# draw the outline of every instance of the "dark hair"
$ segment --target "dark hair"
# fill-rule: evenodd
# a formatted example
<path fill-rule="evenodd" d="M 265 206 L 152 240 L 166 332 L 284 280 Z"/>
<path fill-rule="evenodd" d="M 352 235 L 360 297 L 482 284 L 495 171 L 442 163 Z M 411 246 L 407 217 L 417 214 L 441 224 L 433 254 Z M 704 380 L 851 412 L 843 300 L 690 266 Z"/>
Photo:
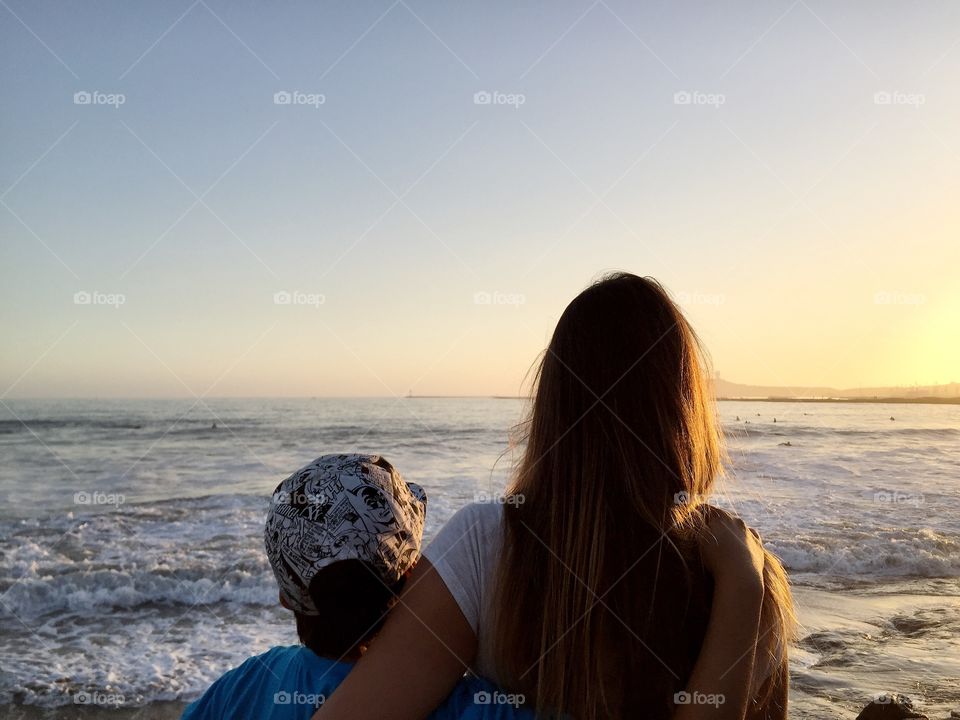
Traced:
<path fill-rule="evenodd" d="M 385 584 L 368 564 L 356 558 L 335 562 L 319 571 L 310 583 L 309 592 L 319 615 L 295 614 L 298 635 L 301 643 L 318 655 L 338 660 L 354 658 L 382 627 L 391 604 L 404 585 L 405 576 L 392 586 Z"/>
<path fill-rule="evenodd" d="M 504 505 L 505 544 L 498 565 L 494 602 L 496 662 L 508 689 L 523 692 L 544 716 L 553 713 L 583 720 L 614 717 L 670 718 L 674 710 L 674 693 L 684 688 L 706 632 L 712 589 L 694 540 L 705 519 L 702 503 L 722 471 L 723 452 L 708 379 L 709 365 L 695 333 L 667 292 L 653 279 L 615 272 L 589 287 L 571 302 L 559 320 L 537 373 L 529 419 L 523 427 L 527 447 L 507 495 L 522 497 L 525 502 Z M 784 579 L 782 595 L 764 600 L 769 612 L 782 619 L 789 614 L 789 596 Z M 772 637 L 781 639 L 786 633 L 778 627 Z"/>

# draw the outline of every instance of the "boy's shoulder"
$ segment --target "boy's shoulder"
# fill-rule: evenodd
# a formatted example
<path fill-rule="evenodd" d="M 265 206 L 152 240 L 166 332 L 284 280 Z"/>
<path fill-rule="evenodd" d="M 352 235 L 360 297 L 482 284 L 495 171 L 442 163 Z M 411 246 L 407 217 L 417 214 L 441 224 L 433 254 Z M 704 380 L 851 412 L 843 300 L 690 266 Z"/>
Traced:
<path fill-rule="evenodd" d="M 246 660 L 239 666 L 226 672 L 211 685 L 198 700 L 186 708 L 181 720 L 218 720 L 222 718 L 276 718 L 291 719 L 308 718 L 349 672 L 351 665 L 320 657 L 303 646 L 279 646 Z"/>
<path fill-rule="evenodd" d="M 248 659 L 216 680 L 197 701 L 186 708 L 181 720 L 308 720 L 351 670 L 351 664 L 320 657 L 307 648 L 300 646 L 280 646 Z M 488 681 L 473 677 L 460 681 L 442 705 L 430 716 L 431 720 L 516 720 L 532 718 L 532 713 L 519 707 L 523 698 L 505 693 Z"/>

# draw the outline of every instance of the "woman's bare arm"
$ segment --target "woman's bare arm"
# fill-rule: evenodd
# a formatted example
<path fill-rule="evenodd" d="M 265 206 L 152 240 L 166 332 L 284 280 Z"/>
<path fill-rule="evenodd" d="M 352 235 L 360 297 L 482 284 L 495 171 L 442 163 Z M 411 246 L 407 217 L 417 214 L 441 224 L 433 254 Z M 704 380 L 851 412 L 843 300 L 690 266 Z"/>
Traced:
<path fill-rule="evenodd" d="M 678 703 L 673 720 L 741 720 L 745 717 L 751 697 L 751 685 L 763 596 L 763 552 L 759 541 L 740 519 L 716 510 L 711 517 L 708 528 L 709 532 L 700 545 L 705 564 L 714 577 L 715 589 L 709 624 L 702 648 L 687 686 L 683 704 Z"/>
<path fill-rule="evenodd" d="M 320 709 L 313 715 L 312 720 L 422 720 L 443 702 L 475 657 L 477 645 L 476 635 L 441 578 L 426 558 L 422 558 L 413 572 L 406 589 L 370 648 Z"/>
<path fill-rule="evenodd" d="M 407 588 L 371 647 L 325 704 L 314 715 L 312 720 L 423 720 L 444 700 L 475 657 L 477 646 L 475 633 L 438 574 L 426 559 L 420 560 Z M 716 589 L 707 635 L 687 688 L 691 694 L 724 699 L 719 705 L 689 704 L 679 705 L 674 720 L 743 720 L 748 703 L 763 591 L 761 550 L 759 570 L 755 570 L 755 554 L 760 545 L 741 521 L 726 515 L 709 523 L 717 540 L 714 547 L 703 547 L 706 565 L 714 575 Z"/>
<path fill-rule="evenodd" d="M 762 595 L 762 585 L 759 589 L 747 587 L 738 592 L 733 589 L 715 592 L 708 629 L 701 651 L 686 689 L 688 702 L 677 706 L 673 720 L 693 720 L 703 718 L 714 720 L 743 720 L 748 705 Z"/>

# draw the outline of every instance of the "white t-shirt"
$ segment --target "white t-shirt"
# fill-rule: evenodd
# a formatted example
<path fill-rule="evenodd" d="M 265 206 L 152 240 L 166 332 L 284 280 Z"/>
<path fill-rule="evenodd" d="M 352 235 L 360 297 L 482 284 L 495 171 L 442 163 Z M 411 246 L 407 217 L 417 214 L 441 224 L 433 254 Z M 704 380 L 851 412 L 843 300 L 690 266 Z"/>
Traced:
<path fill-rule="evenodd" d="M 477 636 L 477 654 L 472 671 L 481 676 L 502 684 L 493 662 L 493 631 L 491 615 L 493 587 L 503 542 L 503 506 L 498 503 L 473 503 L 459 510 L 438 533 L 422 553 L 438 573 Z"/>
<path fill-rule="evenodd" d="M 476 634 L 478 645 L 473 672 L 494 682 L 504 685 L 494 663 L 493 646 L 492 602 L 496 571 L 503 544 L 503 506 L 498 503 L 474 503 L 459 509 L 422 553 L 438 573 Z M 776 668 L 776 664 L 768 662 L 754 670 L 753 689 L 755 693 Z M 779 647 L 778 654 L 782 656 L 783 648 Z"/>

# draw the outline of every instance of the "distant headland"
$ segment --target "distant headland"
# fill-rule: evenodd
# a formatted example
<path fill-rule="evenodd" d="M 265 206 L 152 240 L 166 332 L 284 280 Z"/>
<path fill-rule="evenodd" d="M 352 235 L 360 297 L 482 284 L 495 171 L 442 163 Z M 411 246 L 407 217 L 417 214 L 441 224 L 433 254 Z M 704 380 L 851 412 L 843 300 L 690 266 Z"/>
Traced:
<path fill-rule="evenodd" d="M 734 383 L 716 377 L 713 382 L 716 395 L 719 400 L 746 400 L 770 402 L 812 402 L 888 403 L 941 404 L 960 404 L 960 383 L 954 382 L 937 385 L 901 387 L 867 387 L 840 389 L 829 387 L 797 386 L 793 387 L 779 386 L 758 386 Z"/>
<path fill-rule="evenodd" d="M 806 386 L 760 386 L 735 383 L 717 378 L 712 382 L 718 400 L 728 401 L 793 402 L 818 403 L 885 403 L 908 404 L 960 404 L 960 383 L 954 382 L 939 385 L 900 387 L 866 387 L 842 389 L 828 387 Z M 415 395 L 411 392 L 405 397 L 420 399 L 459 398 L 526 399 L 522 397 L 503 395 L 480 396 L 460 395 Z"/>

